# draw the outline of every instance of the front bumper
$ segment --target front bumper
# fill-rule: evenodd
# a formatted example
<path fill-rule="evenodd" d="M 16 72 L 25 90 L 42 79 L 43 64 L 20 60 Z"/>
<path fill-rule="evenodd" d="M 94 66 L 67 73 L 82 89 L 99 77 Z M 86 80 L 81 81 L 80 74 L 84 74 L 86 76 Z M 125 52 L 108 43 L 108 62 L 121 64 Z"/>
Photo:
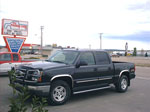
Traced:
<path fill-rule="evenodd" d="M 14 85 L 15 85 L 15 89 L 21 92 L 21 89 L 26 86 L 31 94 L 41 96 L 48 96 L 50 89 L 50 85 L 40 85 L 36 86 L 38 85 L 34 86 L 30 85 L 25 85 L 18 83 L 15 82 Z"/>

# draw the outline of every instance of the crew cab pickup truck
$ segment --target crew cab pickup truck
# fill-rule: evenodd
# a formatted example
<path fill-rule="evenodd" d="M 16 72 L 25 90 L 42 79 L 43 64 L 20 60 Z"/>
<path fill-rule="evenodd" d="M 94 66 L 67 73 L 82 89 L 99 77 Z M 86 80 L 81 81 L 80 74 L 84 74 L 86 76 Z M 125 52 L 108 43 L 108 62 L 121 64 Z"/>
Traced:
<path fill-rule="evenodd" d="M 72 94 L 75 94 L 87 92 L 103 89 L 110 88 L 110 84 L 114 84 L 116 88 L 117 91 L 122 92 L 126 92 L 131 83 L 130 84 L 131 79 L 135 78 L 135 66 L 133 63 L 119 62 L 112 62 L 110 57 L 108 53 L 104 51 L 94 50 L 62 50 L 58 51 L 52 55 L 46 60 L 45 61 L 33 62 L 29 64 L 23 65 L 18 66 L 20 67 L 15 68 L 16 81 L 13 82 L 17 85 L 19 85 L 17 87 L 26 85 L 32 93 L 39 95 L 44 95 L 48 96 L 48 102 L 51 104 L 55 105 L 59 105 L 63 104 L 69 99 Z M 19 90 L 19 87 L 15 89 Z M 19 74 L 19 76 L 16 75 Z"/>
<path fill-rule="evenodd" d="M 0 52 L 0 75 L 8 75 L 8 71 L 10 71 L 12 67 L 16 67 L 14 66 L 24 63 L 29 62 L 31 61 L 23 61 L 19 53 L 7 52 Z"/>

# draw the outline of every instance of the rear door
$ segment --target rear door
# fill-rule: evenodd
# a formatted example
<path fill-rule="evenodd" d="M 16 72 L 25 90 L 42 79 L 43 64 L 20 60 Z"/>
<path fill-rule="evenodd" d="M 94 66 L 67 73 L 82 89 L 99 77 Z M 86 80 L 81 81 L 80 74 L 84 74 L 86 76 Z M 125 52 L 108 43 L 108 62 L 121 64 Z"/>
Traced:
<path fill-rule="evenodd" d="M 13 53 L 12 56 L 13 63 L 12 63 L 11 67 L 15 67 L 17 65 L 21 64 L 21 61 L 19 55 L 17 53 Z"/>
<path fill-rule="evenodd" d="M 12 54 L 13 58 L 13 62 L 15 63 L 20 61 L 19 58 L 18 54 L 17 53 L 13 53 L 15 54 Z"/>
<path fill-rule="evenodd" d="M 12 58 L 10 57 L 12 57 L 10 53 L 3 53 L 5 54 L 0 54 L 0 73 L 4 73 L 9 72 L 7 71 L 11 70 L 12 62 Z M 2 75 L 3 75 L 4 74 L 2 74 Z"/>
<path fill-rule="evenodd" d="M 97 70 L 97 74 L 99 78 L 99 82 L 102 83 L 111 83 L 112 81 L 112 80 L 114 73 L 114 68 L 112 63 L 108 55 L 108 53 L 100 51 L 95 51 L 94 53 L 96 60 Z"/>

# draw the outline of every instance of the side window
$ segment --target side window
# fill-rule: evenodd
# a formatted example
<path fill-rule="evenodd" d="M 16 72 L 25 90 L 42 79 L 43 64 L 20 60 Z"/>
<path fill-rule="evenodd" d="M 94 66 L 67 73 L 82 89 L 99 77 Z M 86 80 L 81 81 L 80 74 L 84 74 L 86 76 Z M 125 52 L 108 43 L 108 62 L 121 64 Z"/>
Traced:
<path fill-rule="evenodd" d="M 88 65 L 95 65 L 94 57 L 92 53 L 90 52 L 84 52 L 86 53 L 81 53 L 80 58 L 80 60 L 87 62 Z"/>
<path fill-rule="evenodd" d="M 0 57 L 0 61 L 11 61 L 11 54 L 1 54 Z"/>
<path fill-rule="evenodd" d="M 13 61 L 18 61 L 19 59 L 18 54 L 13 54 Z"/>
<path fill-rule="evenodd" d="M 97 52 L 99 51 L 95 52 L 96 58 L 96 60 L 97 64 L 101 65 L 106 64 L 110 64 L 110 61 L 108 56 L 107 53 L 103 52 Z"/>

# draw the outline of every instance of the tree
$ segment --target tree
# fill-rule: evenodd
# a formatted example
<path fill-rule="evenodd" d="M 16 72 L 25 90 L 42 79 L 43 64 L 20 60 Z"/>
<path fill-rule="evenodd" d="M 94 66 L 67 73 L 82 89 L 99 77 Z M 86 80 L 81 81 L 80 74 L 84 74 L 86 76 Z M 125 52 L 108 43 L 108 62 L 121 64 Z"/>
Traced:
<path fill-rule="evenodd" d="M 148 57 L 148 53 L 146 51 L 145 56 L 146 57 Z"/>
<path fill-rule="evenodd" d="M 136 56 L 137 54 L 137 50 L 135 46 L 133 53 L 133 56 Z"/>
<path fill-rule="evenodd" d="M 9 104 L 10 110 L 7 112 L 27 112 L 29 110 L 27 105 L 25 103 L 30 97 L 31 95 L 30 94 L 27 86 L 18 86 L 14 84 L 15 80 L 16 80 L 16 76 L 14 75 L 17 75 L 14 70 L 12 70 L 8 72 L 9 74 L 9 78 L 10 82 L 9 86 L 12 87 L 13 91 L 13 96 L 11 99 L 10 97 L 10 106 Z M 31 108 L 31 112 L 48 112 L 48 110 L 46 109 L 43 108 L 47 105 L 47 100 L 44 98 L 43 97 L 40 101 L 40 98 L 35 96 L 33 96 L 31 106 L 32 110 Z M 20 92 L 18 92 L 14 89 L 18 87 L 20 88 Z M 17 96 L 18 97 L 14 97 L 16 94 Z"/>

